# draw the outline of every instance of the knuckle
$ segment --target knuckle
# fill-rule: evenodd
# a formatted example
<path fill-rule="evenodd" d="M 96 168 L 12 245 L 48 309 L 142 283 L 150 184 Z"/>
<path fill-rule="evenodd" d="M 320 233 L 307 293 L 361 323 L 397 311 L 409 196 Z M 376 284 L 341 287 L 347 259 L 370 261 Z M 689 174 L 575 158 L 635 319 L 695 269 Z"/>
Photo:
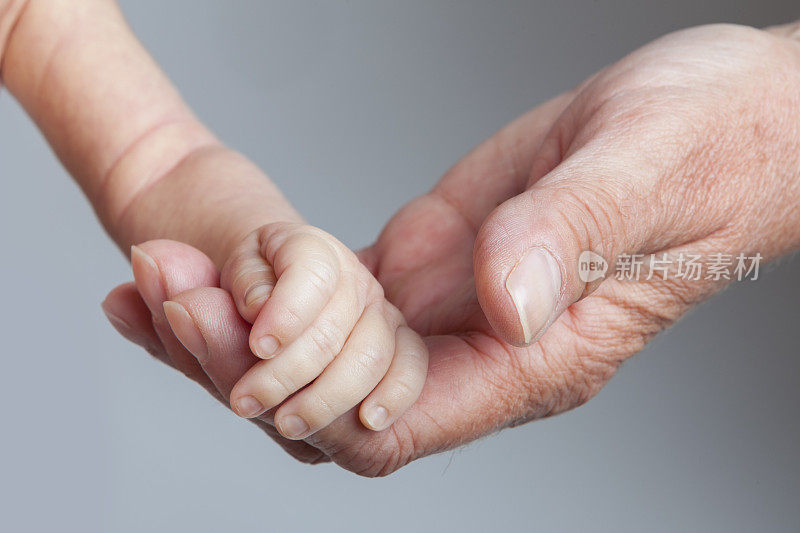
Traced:
<path fill-rule="evenodd" d="M 278 252 L 289 240 L 298 226 L 298 224 L 286 222 L 275 222 L 262 226 L 256 231 L 256 238 L 257 248 L 260 256 L 264 258 L 273 258 Z"/>
<path fill-rule="evenodd" d="M 632 218 L 630 203 L 617 201 L 618 195 L 607 190 L 602 187 L 595 187 L 590 191 L 585 187 L 574 185 L 559 189 L 555 199 L 560 208 L 553 211 L 558 217 L 557 222 L 560 228 L 565 229 L 572 235 L 576 242 L 580 242 L 589 250 L 595 251 L 605 257 L 612 253 L 614 248 L 613 236 L 627 234 L 626 221 Z"/>
<path fill-rule="evenodd" d="M 385 370 L 391 359 L 391 353 L 383 346 L 370 345 L 356 349 L 352 355 L 352 363 L 356 370 L 360 375 L 379 378 Z"/>
<path fill-rule="evenodd" d="M 273 369 L 269 374 L 268 379 L 261 384 L 261 390 L 264 398 L 268 400 L 271 405 L 276 405 L 295 392 L 299 389 L 298 382 L 297 384 L 291 374 L 278 369 Z"/>
<path fill-rule="evenodd" d="M 273 318 L 272 325 L 278 337 L 285 341 L 285 340 L 293 337 L 293 332 L 300 330 L 304 325 L 304 319 L 300 311 L 291 305 L 285 305 L 277 309 L 271 306 L 270 314 Z"/>
<path fill-rule="evenodd" d="M 375 304 L 384 300 L 385 296 L 384 289 L 364 266 L 359 264 L 353 269 L 348 269 L 343 272 L 344 276 L 347 276 L 344 282 L 347 288 L 347 293 L 352 299 L 358 309 L 362 310 L 366 307 Z"/>
<path fill-rule="evenodd" d="M 320 427 L 324 426 L 342 414 L 327 397 L 326 393 L 315 388 L 311 388 L 308 392 L 308 396 L 304 399 L 302 407 L 298 410 L 303 418 L 312 422 L 314 427 Z"/>
<path fill-rule="evenodd" d="M 405 347 L 403 354 L 405 358 L 404 364 L 408 365 L 409 368 L 412 373 L 420 373 L 424 374 L 427 370 L 429 359 L 429 353 L 427 347 L 422 339 L 414 332 L 408 328 L 407 328 L 413 336 L 414 343 Z"/>
<path fill-rule="evenodd" d="M 419 394 L 421 387 L 417 386 L 409 376 L 403 375 L 392 379 L 392 381 L 386 395 L 394 403 L 406 404 L 407 403 L 414 400 Z"/>
<path fill-rule="evenodd" d="M 389 323 L 396 327 L 402 326 L 405 322 L 405 319 L 402 313 L 398 308 L 388 301 L 384 299 L 382 293 L 380 297 L 382 314 Z"/>
<path fill-rule="evenodd" d="M 397 336 L 397 329 L 405 325 L 405 318 L 398 308 L 387 300 L 381 298 L 378 302 L 378 307 L 388 328 L 392 330 L 392 336 L 395 337 L 395 343 Z"/>
<path fill-rule="evenodd" d="M 304 272 L 306 273 L 309 283 L 311 283 L 319 293 L 329 293 L 338 281 L 339 273 L 338 267 L 324 257 L 314 257 L 307 263 L 302 266 Z"/>
<path fill-rule="evenodd" d="M 320 353 L 332 356 L 336 354 L 340 351 L 344 341 L 340 331 L 336 328 L 318 324 L 312 326 L 308 331 L 308 337 L 315 350 Z"/>
<path fill-rule="evenodd" d="M 369 301 L 380 301 L 385 299 L 385 291 L 383 287 L 367 269 L 364 265 L 359 265 L 356 275 L 357 286 L 360 293 L 366 295 L 366 299 Z"/>
<path fill-rule="evenodd" d="M 279 222 L 273 222 L 262 226 L 256 231 L 257 239 L 260 244 L 270 240 L 279 235 L 288 236 L 301 225 L 289 222 L 277 221 Z"/>

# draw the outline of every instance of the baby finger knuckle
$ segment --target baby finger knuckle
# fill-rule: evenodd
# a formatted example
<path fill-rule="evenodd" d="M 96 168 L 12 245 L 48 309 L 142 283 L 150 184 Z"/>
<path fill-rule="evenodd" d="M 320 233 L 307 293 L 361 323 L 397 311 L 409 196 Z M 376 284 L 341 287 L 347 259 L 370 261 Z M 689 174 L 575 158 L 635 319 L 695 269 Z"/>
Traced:
<path fill-rule="evenodd" d="M 271 405 L 276 405 L 298 390 L 299 386 L 295 381 L 291 373 L 276 369 L 270 372 L 268 378 L 261 385 L 262 393 Z"/>
<path fill-rule="evenodd" d="M 310 327 L 306 334 L 307 334 L 309 341 L 317 352 L 331 356 L 336 354 L 340 351 L 344 341 L 342 332 L 338 328 L 322 324 L 315 324 Z"/>
<path fill-rule="evenodd" d="M 352 359 L 354 365 L 358 370 L 361 375 L 373 378 L 380 378 L 382 373 L 391 361 L 392 354 L 382 346 L 378 345 L 370 345 L 361 347 L 354 351 Z"/>
<path fill-rule="evenodd" d="M 404 404 L 414 399 L 419 395 L 420 387 L 416 386 L 408 376 L 404 375 L 393 378 L 386 391 L 385 394 L 389 401 L 385 403 L 391 403 L 395 404 L 400 403 Z"/>
<path fill-rule="evenodd" d="M 302 267 L 308 278 L 309 283 L 313 285 L 318 292 L 322 293 L 329 292 L 333 286 L 335 286 L 338 280 L 339 274 L 338 266 L 334 264 L 326 258 L 318 257 L 312 259 Z"/>
<path fill-rule="evenodd" d="M 329 397 L 329 391 L 311 389 L 308 396 L 304 400 L 304 405 L 300 408 L 299 412 L 304 419 L 308 420 L 312 427 L 320 428 L 328 424 L 342 414 Z"/>

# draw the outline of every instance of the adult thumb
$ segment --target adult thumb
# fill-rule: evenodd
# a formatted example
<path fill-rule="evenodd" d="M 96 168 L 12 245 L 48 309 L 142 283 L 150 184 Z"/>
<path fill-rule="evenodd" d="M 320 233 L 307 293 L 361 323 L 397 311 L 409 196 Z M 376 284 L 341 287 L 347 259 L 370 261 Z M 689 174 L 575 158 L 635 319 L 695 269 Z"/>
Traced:
<path fill-rule="evenodd" d="M 561 164 L 525 191 L 501 204 L 485 220 L 477 236 L 474 252 L 474 267 L 477 295 L 484 312 L 495 331 L 508 342 L 517 345 L 526 345 L 536 341 L 547 328 L 568 306 L 589 294 L 613 271 L 619 254 L 649 253 L 669 244 L 668 240 L 687 237 L 672 221 L 658 197 L 657 176 L 654 171 L 625 158 L 581 157 L 580 152 Z"/>

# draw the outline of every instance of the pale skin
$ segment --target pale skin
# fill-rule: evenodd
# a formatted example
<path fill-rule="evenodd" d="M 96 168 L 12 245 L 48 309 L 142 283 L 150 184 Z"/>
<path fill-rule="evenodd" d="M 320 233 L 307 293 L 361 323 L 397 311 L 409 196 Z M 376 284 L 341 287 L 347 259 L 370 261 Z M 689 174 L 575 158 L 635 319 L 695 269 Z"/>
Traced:
<path fill-rule="evenodd" d="M 306 462 L 332 461 L 362 475 L 385 475 L 422 456 L 441 451 L 501 429 L 568 410 L 589 400 L 611 377 L 620 364 L 696 304 L 726 286 L 726 280 L 624 282 L 613 279 L 586 284 L 577 277 L 577 255 L 591 249 L 612 263 L 621 253 L 744 253 L 772 260 L 800 248 L 800 26 L 795 24 L 766 30 L 727 25 L 694 28 L 662 37 L 589 78 L 585 83 L 521 116 L 456 164 L 429 193 L 411 202 L 390 221 L 375 244 L 358 255 L 413 330 L 422 335 L 431 359 L 420 398 L 384 431 L 368 430 L 357 405 L 301 440 L 288 440 L 274 431 L 276 411 L 269 410 L 252 419 L 294 456 Z M 141 149 L 124 150 L 132 141 L 113 144 L 112 156 L 99 157 L 109 141 L 66 142 L 82 132 L 58 133 L 72 127 L 52 104 L 31 105 L 20 93 L 22 81 L 4 80 L 41 126 L 72 174 L 107 169 L 124 152 L 119 185 L 108 190 L 110 216 L 97 208 L 111 234 L 124 246 L 156 237 L 174 239 L 145 242 L 139 247 L 152 261 L 147 269 L 133 257 L 135 283 L 112 290 L 103 306 L 121 333 L 225 400 L 244 389 L 240 379 L 258 365 L 279 361 L 284 351 L 263 362 L 256 356 L 263 331 L 246 308 L 246 288 L 237 287 L 230 267 L 219 269 L 253 230 L 277 221 L 235 194 L 204 203 L 202 191 L 213 191 L 221 171 L 263 189 L 281 214 L 291 212 L 276 190 L 246 160 L 214 145 L 171 156 L 157 133 Z M 196 234 L 180 221 L 199 212 L 171 218 L 166 228 L 148 227 L 163 198 L 178 198 L 190 180 L 202 216 L 241 214 L 237 221 Z M 181 344 L 165 320 L 163 306 L 168 300 L 180 306 L 190 318 L 175 328 Z M 142 176 L 161 175 L 156 184 L 126 203 L 114 191 L 136 191 Z M 26 26 L 19 23 L 7 48 L 3 72 L 5 77 L 15 41 Z M 94 125 L 113 110 L 111 104 L 91 117 Z M 165 161 L 181 162 L 162 175 L 151 169 L 171 168 Z M 126 181 L 124 168 L 138 169 Z M 91 189 L 76 175 L 91 198 Z"/>
<path fill-rule="evenodd" d="M 269 416 L 283 436 L 294 440 L 307 437 L 357 406 L 363 425 L 377 432 L 388 427 L 418 398 L 425 380 L 428 355 L 420 336 L 406 325 L 403 315 L 384 298 L 383 288 L 352 252 L 327 232 L 306 225 L 265 175 L 243 157 L 223 147 L 195 118 L 126 26 L 115 4 L 107 0 L 68 1 L 3 2 L 3 80 L 48 138 L 61 160 L 82 187 L 111 236 L 124 249 L 130 249 L 134 271 L 141 273 L 158 268 L 145 247 L 129 246 L 155 237 L 172 238 L 196 245 L 223 267 L 222 284 L 229 290 L 242 317 L 253 324 L 250 345 L 260 359 L 230 392 L 230 405 L 242 417 Z M 176 300 L 155 303 L 153 323 L 162 339 L 174 343 L 172 359 L 194 367 L 185 371 L 197 376 L 204 361 L 186 309 Z M 173 329 L 184 346 L 194 348 L 194 357 L 176 343 Z"/>

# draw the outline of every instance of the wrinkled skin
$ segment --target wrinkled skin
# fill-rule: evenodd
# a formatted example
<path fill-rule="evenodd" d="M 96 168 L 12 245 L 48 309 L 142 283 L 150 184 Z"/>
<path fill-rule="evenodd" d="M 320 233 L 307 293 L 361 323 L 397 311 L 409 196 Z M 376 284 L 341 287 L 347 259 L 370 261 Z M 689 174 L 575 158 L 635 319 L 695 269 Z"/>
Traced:
<path fill-rule="evenodd" d="M 420 400 L 390 429 L 376 433 L 362 427 L 353 411 L 302 443 L 284 441 L 271 429 L 269 414 L 257 422 L 294 456 L 309 463 L 330 460 L 360 475 L 385 475 L 422 456 L 445 450 L 503 428 L 569 410 L 589 400 L 612 376 L 621 363 L 696 304 L 724 287 L 728 280 L 664 280 L 580 282 L 573 271 L 577 252 L 592 249 L 613 263 L 619 253 L 760 253 L 768 260 L 796 250 L 800 241 L 800 177 L 800 46 L 795 25 L 763 31 L 733 26 L 707 26 L 675 33 L 655 41 L 599 73 L 573 91 L 557 97 L 510 124 L 453 167 L 432 192 L 413 201 L 392 218 L 375 244 L 360 254 L 410 325 L 425 337 L 431 356 L 427 381 Z M 158 240 L 142 245 L 159 265 L 160 279 L 136 276 L 140 293 L 147 284 L 162 284 L 164 295 L 198 311 L 192 315 L 216 356 L 191 377 L 225 397 L 230 383 L 254 361 L 247 348 L 248 325 L 238 318 L 229 295 L 217 287 L 217 270 L 200 252 L 178 243 Z M 525 249 L 542 242 L 559 255 L 564 277 L 557 318 L 536 343 L 522 347 L 522 332 L 503 282 Z M 126 335 L 186 372 L 153 328 L 149 311 L 158 308 L 158 297 L 144 305 L 132 285 L 113 290 L 104 306 L 131 326 Z"/>

